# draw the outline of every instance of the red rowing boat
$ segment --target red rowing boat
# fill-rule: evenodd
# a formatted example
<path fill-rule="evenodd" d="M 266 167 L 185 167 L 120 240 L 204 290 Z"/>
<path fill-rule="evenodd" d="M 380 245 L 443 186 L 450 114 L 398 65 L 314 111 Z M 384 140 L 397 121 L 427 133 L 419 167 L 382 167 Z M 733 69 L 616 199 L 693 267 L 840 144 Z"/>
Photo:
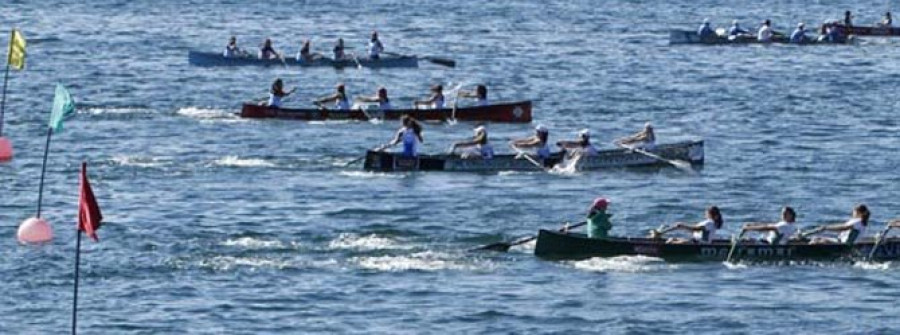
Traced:
<path fill-rule="evenodd" d="M 246 118 L 271 118 L 304 120 L 308 121 L 331 120 L 399 119 L 404 115 L 410 115 L 418 120 L 429 121 L 445 121 L 449 120 L 466 121 L 481 121 L 515 123 L 527 123 L 532 121 L 532 101 L 521 101 L 508 103 L 495 104 L 484 106 L 473 106 L 461 107 L 454 109 L 450 108 L 438 109 L 395 109 L 382 111 L 376 109 L 360 110 L 306 109 L 274 108 L 253 104 L 244 104 L 241 111 L 240 116 Z"/>
<path fill-rule="evenodd" d="M 850 26 L 838 25 L 839 28 L 843 30 L 847 34 L 861 36 L 887 36 L 900 37 L 900 27 L 882 26 Z"/>

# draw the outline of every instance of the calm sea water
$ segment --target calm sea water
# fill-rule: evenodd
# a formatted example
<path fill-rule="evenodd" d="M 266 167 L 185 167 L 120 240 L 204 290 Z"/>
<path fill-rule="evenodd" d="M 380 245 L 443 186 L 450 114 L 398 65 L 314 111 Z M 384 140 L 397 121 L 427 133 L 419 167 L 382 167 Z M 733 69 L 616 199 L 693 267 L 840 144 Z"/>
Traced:
<path fill-rule="evenodd" d="M 717 47 L 667 46 L 668 29 L 694 29 L 705 16 L 721 26 L 738 17 L 748 27 L 769 17 L 783 31 L 802 21 L 814 24 L 854 9 L 858 22 L 871 22 L 895 4 L 842 1 L 780 1 L 752 4 L 723 1 L 281 1 L 262 4 L 252 1 L 12 1 L 0 5 L 1 29 L 19 26 L 29 40 L 29 69 L 11 76 L 6 131 L 18 153 L 0 169 L 0 333 L 63 333 L 69 324 L 79 162 L 86 159 L 107 223 L 99 232 L 101 242 L 83 245 L 80 327 L 84 333 L 674 333 L 900 333 L 898 264 L 751 264 L 731 269 L 719 263 L 672 264 L 651 258 L 630 257 L 566 262 L 538 260 L 527 245 L 506 254 L 466 253 L 466 248 L 527 235 L 579 219 L 594 196 L 611 197 L 616 235 L 637 235 L 664 222 L 700 220 L 703 208 L 714 203 L 723 209 L 728 234 L 745 221 L 776 220 L 781 205 L 797 207 L 802 225 L 844 221 L 855 203 L 871 206 L 877 228 L 900 213 L 896 148 L 900 147 L 898 40 L 868 39 L 856 46 L 727 46 Z M 253 121 L 234 117 L 242 101 L 261 98 L 275 76 L 300 89 L 290 104 L 301 106 L 343 80 L 352 94 L 372 94 L 377 85 L 387 85 L 397 105 L 408 105 L 432 84 L 486 83 L 497 100 L 533 99 L 537 121 L 551 127 L 553 140 L 573 136 L 579 128 L 590 128 L 604 145 L 652 120 L 663 142 L 704 137 L 708 162 L 700 175 L 688 176 L 671 169 L 650 172 L 618 170 L 564 175 L 537 173 L 458 174 L 444 173 L 378 174 L 342 165 L 393 135 L 395 123 Z M 459 67 L 448 69 L 425 63 L 419 69 L 361 70 L 258 68 L 198 68 L 187 65 L 187 50 L 219 50 L 231 34 L 249 48 L 270 35 L 278 48 L 294 54 L 303 38 L 313 38 L 315 48 L 325 52 L 339 36 L 358 51 L 372 29 L 377 29 L 390 50 L 455 58 Z M 46 122 L 56 81 L 66 84 L 79 102 L 78 114 L 52 142 L 45 197 L 45 215 L 53 224 L 57 238 L 47 246 L 19 246 L 14 238 L 16 224 L 34 214 Z M 426 124 L 426 152 L 444 151 L 450 142 L 471 135 L 471 124 Z M 528 125 L 490 125 L 496 141 L 530 133 Z"/>

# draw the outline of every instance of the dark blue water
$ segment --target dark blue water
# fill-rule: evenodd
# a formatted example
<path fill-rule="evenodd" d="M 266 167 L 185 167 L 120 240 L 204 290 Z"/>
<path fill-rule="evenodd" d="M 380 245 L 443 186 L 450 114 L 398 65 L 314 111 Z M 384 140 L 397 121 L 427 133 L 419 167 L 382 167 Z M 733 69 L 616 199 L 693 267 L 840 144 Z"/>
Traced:
<path fill-rule="evenodd" d="M 29 40 L 28 70 L 11 74 L 6 132 L 17 150 L 15 160 L 0 167 L 0 276 L 0 333 L 62 333 L 69 324 L 79 162 L 86 159 L 107 223 L 99 232 L 101 242 L 83 245 L 80 329 L 86 333 L 709 333 L 899 333 L 900 287 L 896 263 L 747 264 L 730 268 L 719 263 L 671 264 L 652 258 L 630 257 L 567 262 L 537 260 L 527 245 L 506 254 L 474 254 L 463 251 L 479 245 L 524 236 L 580 218 L 593 196 L 611 197 L 616 235 L 636 235 L 667 221 L 698 221 L 706 205 L 722 206 L 728 234 L 745 221 L 775 220 L 781 205 L 797 207 L 802 225 L 841 222 L 857 202 L 871 206 L 876 228 L 900 213 L 896 148 L 900 147 L 897 88 L 900 83 L 899 40 L 867 39 L 858 46 L 772 46 L 668 47 L 668 29 L 694 29 L 705 16 L 721 27 L 737 16 L 747 27 L 770 17 L 778 30 L 788 30 L 801 20 L 814 25 L 852 8 L 859 22 L 874 22 L 890 3 L 780 1 L 752 4 L 717 1 L 490 1 L 313 1 L 260 4 L 250 1 L 102 1 L 6 1 L 0 8 L 2 30 L 18 25 Z M 705 138 L 707 163 L 701 175 L 689 176 L 672 169 L 648 172 L 619 170 L 561 175 L 538 173 L 460 174 L 443 173 L 377 174 L 342 165 L 393 135 L 395 123 L 254 121 L 233 117 L 242 101 L 260 98 L 276 76 L 299 88 L 298 107 L 345 81 L 351 94 L 371 94 L 378 85 L 387 85 L 396 104 L 406 106 L 432 84 L 487 83 L 495 100 L 534 99 L 536 122 L 550 126 L 554 140 L 573 136 L 578 129 L 588 127 L 604 145 L 652 120 L 662 141 Z M 459 67 L 448 69 L 425 63 L 419 69 L 361 70 L 258 68 L 198 68 L 187 65 L 188 49 L 219 50 L 231 34 L 248 47 L 271 35 L 277 47 L 294 54 L 303 38 L 313 38 L 315 49 L 328 51 L 337 36 L 359 50 L 370 30 L 377 28 L 389 50 L 456 58 Z M 46 122 L 56 81 L 66 84 L 79 102 L 78 115 L 53 139 L 43 213 L 53 224 L 57 238 L 47 246 L 19 246 L 14 239 L 15 225 L 34 214 Z M 451 141 L 469 136 L 471 124 L 426 124 L 426 152 L 444 151 Z M 530 133 L 528 125 L 490 125 L 495 141 Z"/>

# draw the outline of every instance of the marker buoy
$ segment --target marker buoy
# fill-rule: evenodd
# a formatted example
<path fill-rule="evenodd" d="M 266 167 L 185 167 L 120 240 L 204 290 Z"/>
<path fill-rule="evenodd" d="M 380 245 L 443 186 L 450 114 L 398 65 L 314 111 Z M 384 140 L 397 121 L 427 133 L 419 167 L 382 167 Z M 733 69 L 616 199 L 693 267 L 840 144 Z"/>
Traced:
<path fill-rule="evenodd" d="M 17 233 L 17 238 L 19 242 L 25 244 L 49 242 L 53 237 L 52 229 L 49 223 L 45 219 L 33 217 L 25 220 L 19 227 Z"/>
<path fill-rule="evenodd" d="M 4 137 L 0 137 L 0 162 L 7 161 L 11 160 L 13 156 L 13 152 L 11 143 L 8 139 Z"/>

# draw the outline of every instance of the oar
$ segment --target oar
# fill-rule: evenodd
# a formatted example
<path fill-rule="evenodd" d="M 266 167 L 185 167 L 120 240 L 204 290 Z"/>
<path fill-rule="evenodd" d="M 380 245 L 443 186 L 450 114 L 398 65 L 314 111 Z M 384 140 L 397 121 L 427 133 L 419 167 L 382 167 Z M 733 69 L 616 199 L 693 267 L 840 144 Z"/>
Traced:
<path fill-rule="evenodd" d="M 363 67 L 359 61 L 355 53 L 351 53 L 351 57 L 352 59 L 356 64 L 358 69 L 362 69 Z"/>
<path fill-rule="evenodd" d="M 682 160 L 673 160 L 667 159 L 655 154 L 649 152 L 640 148 L 632 147 L 625 145 L 621 143 L 615 143 L 621 147 L 641 154 L 669 164 L 681 170 L 692 173 L 695 173 L 690 163 Z"/>
<path fill-rule="evenodd" d="M 738 237 L 732 239 L 731 243 L 731 247 L 729 251 L 728 255 L 726 259 L 726 263 L 731 263 L 732 257 L 737 248 L 740 243 L 741 238 L 743 237 L 746 232 L 746 230 L 742 229 L 740 233 L 736 236 Z"/>
<path fill-rule="evenodd" d="M 366 158 L 366 155 L 362 155 L 364 156 L 358 157 L 344 164 L 344 167 L 348 167 Z M 384 144 L 372 149 L 371 151 L 381 151 L 385 149 L 389 144 Z"/>
<path fill-rule="evenodd" d="M 875 242 L 871 251 L 866 259 L 867 261 L 871 261 L 880 245 L 887 235 L 889 231 L 893 228 L 892 224 L 896 221 L 893 221 L 888 223 L 884 229 L 875 237 Z"/>
<path fill-rule="evenodd" d="M 652 239 L 658 239 L 662 238 L 662 235 L 675 230 L 679 228 L 677 226 L 667 227 L 665 225 L 661 225 L 659 228 L 650 230 L 650 234 Z"/>
<path fill-rule="evenodd" d="M 538 235 L 531 235 L 531 236 L 519 239 L 512 242 L 499 242 L 472 249 L 469 251 L 478 251 L 485 250 L 501 252 L 507 252 L 511 247 L 527 243 L 536 239 Z M 557 230 L 561 232 L 571 229 L 583 226 L 588 222 L 583 221 L 572 225 L 567 225 Z"/>
<path fill-rule="evenodd" d="M 521 156 L 525 158 L 534 165 L 544 171 L 548 171 L 549 169 L 544 166 L 544 165 L 537 161 L 526 153 L 524 152 L 520 149 L 514 146 L 510 146 L 517 152 L 517 156 Z"/>
<path fill-rule="evenodd" d="M 459 90 L 457 89 L 454 102 L 451 113 L 451 117 L 448 120 L 448 124 L 453 125 L 457 123 L 457 121 L 455 115 L 457 110 L 458 104 L 458 100 L 460 96 Z"/>
<path fill-rule="evenodd" d="M 456 63 L 454 60 L 445 58 L 429 56 L 412 56 L 419 58 L 424 59 L 435 64 L 441 65 L 449 67 L 455 67 Z M 381 52 L 387 55 L 390 55 L 400 57 L 407 57 L 407 55 L 400 54 L 391 52 Z"/>

